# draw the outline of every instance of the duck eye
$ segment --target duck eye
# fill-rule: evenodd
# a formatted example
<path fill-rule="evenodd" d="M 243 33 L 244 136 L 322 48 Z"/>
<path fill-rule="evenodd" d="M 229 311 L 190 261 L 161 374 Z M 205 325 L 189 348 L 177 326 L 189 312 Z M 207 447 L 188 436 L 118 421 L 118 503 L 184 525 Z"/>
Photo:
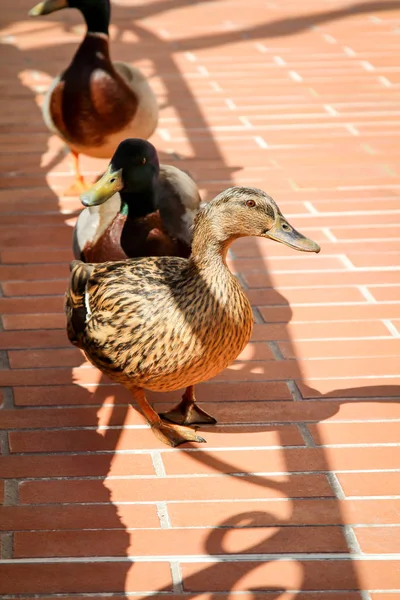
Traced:
<path fill-rule="evenodd" d="M 249 207 L 254 207 L 256 203 L 255 202 L 255 201 L 250 199 L 246 201 L 246 205 Z"/>
<path fill-rule="evenodd" d="M 282 225 L 281 226 L 284 231 L 291 231 L 291 227 L 286 223 L 282 223 Z"/>

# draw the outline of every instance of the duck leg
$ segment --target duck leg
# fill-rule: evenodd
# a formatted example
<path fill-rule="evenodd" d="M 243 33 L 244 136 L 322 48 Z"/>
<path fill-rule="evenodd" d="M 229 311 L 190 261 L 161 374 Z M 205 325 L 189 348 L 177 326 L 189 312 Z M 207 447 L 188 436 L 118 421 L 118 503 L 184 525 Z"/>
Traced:
<path fill-rule="evenodd" d="M 129 389 L 140 406 L 146 419 L 150 425 L 154 434 L 164 443 L 170 446 L 175 447 L 186 442 L 205 442 L 206 440 L 200 436 L 199 437 L 193 429 L 179 425 L 174 424 L 164 423 L 156 412 L 150 405 L 147 400 L 143 389 L 139 388 L 131 388 Z"/>
<path fill-rule="evenodd" d="M 73 184 L 64 191 L 64 196 L 74 196 L 79 195 L 91 187 L 90 184 L 85 183 L 84 179 L 81 173 L 79 165 L 79 154 L 72 150 L 70 150 L 72 158 L 75 177 Z"/>
<path fill-rule="evenodd" d="M 160 414 L 161 418 L 182 425 L 207 424 L 215 424 L 217 423 L 216 419 L 200 408 L 199 408 L 195 402 L 194 386 L 188 386 L 186 389 L 181 402 L 175 407 L 169 411 Z"/>

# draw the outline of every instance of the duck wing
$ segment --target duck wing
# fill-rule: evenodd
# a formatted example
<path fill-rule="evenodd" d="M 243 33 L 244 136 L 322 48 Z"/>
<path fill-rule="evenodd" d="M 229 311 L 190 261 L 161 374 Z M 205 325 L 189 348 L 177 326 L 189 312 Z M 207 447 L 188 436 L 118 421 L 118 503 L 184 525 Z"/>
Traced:
<path fill-rule="evenodd" d="M 160 172 L 157 187 L 156 201 L 164 227 L 171 237 L 179 240 L 190 247 L 192 240 L 192 227 L 194 219 L 201 205 L 201 198 L 196 184 L 189 174 L 171 165 L 160 165 Z"/>
<path fill-rule="evenodd" d="M 78 260 L 71 262 L 70 268 L 71 274 L 68 288 L 65 297 L 65 311 L 67 319 L 67 334 L 71 343 L 81 348 L 80 340 L 85 331 L 88 314 L 88 308 L 85 301 L 87 285 L 90 277 L 96 265 L 86 264 Z"/>
<path fill-rule="evenodd" d="M 131 122 L 124 130 L 124 137 L 120 140 L 130 137 L 136 137 L 146 139 L 150 137 L 157 127 L 159 110 L 157 99 L 145 76 L 141 72 L 140 70 L 124 62 L 117 61 L 112 63 L 115 70 L 122 78 L 134 94 L 137 101 L 135 116 Z"/>

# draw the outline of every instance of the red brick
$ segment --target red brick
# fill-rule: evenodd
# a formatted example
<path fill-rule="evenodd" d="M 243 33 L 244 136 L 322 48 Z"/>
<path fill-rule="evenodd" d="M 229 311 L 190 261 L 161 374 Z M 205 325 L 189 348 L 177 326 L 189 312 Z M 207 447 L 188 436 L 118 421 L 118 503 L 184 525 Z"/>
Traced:
<path fill-rule="evenodd" d="M 315 304 L 327 302 L 364 302 L 365 298 L 356 287 L 336 288 L 284 288 L 279 291 L 273 288 L 261 289 L 248 289 L 246 293 L 252 305 L 261 306 L 272 305 L 301 304 Z M 391 298 L 393 301 L 397 298 Z"/>
<path fill-rule="evenodd" d="M 390 302 L 397 301 L 400 297 L 400 286 L 379 287 L 377 286 L 368 286 L 368 291 L 370 292 L 377 302 L 385 302 L 389 301 Z"/>
<path fill-rule="evenodd" d="M 2 284 L 3 292 L 6 297 L 13 296 L 29 296 L 62 295 L 67 288 L 68 280 L 66 277 L 65 279 L 55 280 L 20 282 L 6 282 Z"/>
<path fill-rule="evenodd" d="M 171 590 L 172 586 L 169 565 L 165 563 L 133 563 L 116 562 L 90 562 L 76 563 L 70 562 L 51 564 L 17 564 L 9 563 L 0 565 L 0 579 L 2 583 L 2 590 L 3 594 L 48 593 L 91 593 L 122 592 L 126 589 L 133 591 L 146 591 L 153 588 Z"/>
<path fill-rule="evenodd" d="M 1 253 L 1 260 L 3 264 L 12 264 L 35 263 L 69 263 L 71 260 L 71 251 L 68 249 L 62 250 L 52 249 L 51 250 L 45 249 L 47 250 L 3 250 Z M 38 217 L 41 219 L 44 217 Z"/>
<path fill-rule="evenodd" d="M 397 592 L 391 593 L 382 593 L 378 592 L 380 593 L 372 593 L 370 594 L 371 600 L 398 600 L 399 596 Z"/>
<path fill-rule="evenodd" d="M 64 300 L 62 296 L 57 297 L 51 297 L 5 298 L 0 298 L 0 312 L 8 314 L 43 313 L 63 313 L 63 304 Z"/>
<path fill-rule="evenodd" d="M 390 252 L 397 252 L 400 248 L 400 243 L 399 239 L 393 238 L 388 239 L 382 238 L 374 240 L 368 240 L 368 246 L 363 239 L 355 239 L 337 242 L 332 242 L 326 235 L 326 229 L 309 231 L 309 235 L 323 246 L 323 251 L 324 255 L 337 255 L 339 249 L 342 254 L 352 253 L 357 254 L 372 254 L 376 253 L 383 254 Z M 241 238 L 240 248 L 237 241 L 231 248 L 234 257 L 243 258 L 259 257 L 262 256 L 267 258 L 271 256 L 288 257 L 293 256 L 293 250 L 290 248 L 281 244 L 271 244 L 266 239 L 265 244 L 260 243 L 264 240 L 255 238 Z M 288 212 L 302 212 L 305 208 L 301 201 L 294 206 L 292 202 L 287 203 L 279 198 L 279 205 L 281 209 L 286 210 L 285 206 L 288 205 Z M 294 293 L 298 292 L 299 290 L 288 285 L 282 292 L 286 293 L 289 289 Z M 357 203 L 359 210 L 364 209 L 366 202 Z M 317 294 L 322 292 L 322 289 L 317 284 L 315 288 Z M 398 206 L 398 200 L 393 200 L 393 205 Z M 335 288 L 329 287 L 332 292 Z M 316 205 L 315 200 L 312 204 Z M 380 200 L 376 199 L 375 202 Z"/>
<path fill-rule="evenodd" d="M 208 529 L 181 530 L 163 529 L 131 532 L 129 538 L 129 547 L 125 547 L 126 537 L 125 532 L 112 530 L 102 531 L 18 532 L 14 534 L 14 558 L 62 556 L 123 556 L 126 552 L 130 556 L 140 555 L 151 556 L 156 548 L 159 555 L 202 555 L 206 549 L 208 554 L 242 553 L 246 554 L 288 552 L 295 544 L 297 552 L 346 552 L 347 545 L 341 529 L 337 527 L 317 528 L 310 527 L 306 528 L 286 527 L 284 532 L 275 527 L 237 529 L 224 533 L 228 540 L 221 546 L 220 536 L 216 535 L 212 538 Z"/>
<path fill-rule="evenodd" d="M 299 340 L 319 340 L 341 338 L 364 338 L 374 336 L 388 337 L 388 329 L 380 320 L 362 321 L 353 320 L 355 321 L 318 322 L 320 323 L 307 322 L 303 323 L 261 324 L 255 324 L 252 337 L 253 341 L 268 340 L 276 341 Z"/>
<path fill-rule="evenodd" d="M 123 528 L 155 528 L 160 527 L 155 505 L 121 505 L 117 508 L 110 502 L 106 504 L 98 504 L 94 510 L 92 506 L 80 505 L 59 505 L 34 506 L 4 506 L 0 508 L 0 529 L 5 531 L 42 530 L 82 530 L 86 529 L 119 530 L 121 538 L 125 539 L 126 534 Z"/>
<path fill-rule="evenodd" d="M 323 213 L 328 212 L 344 212 L 376 210 L 377 199 L 370 199 L 364 198 L 360 201 L 349 201 L 351 200 L 341 201 L 338 200 L 329 202 L 323 201 L 313 200 L 312 204 L 318 211 Z M 386 210 L 398 210 L 398 200 L 394 199 L 389 199 L 379 198 L 379 210 L 385 211 Z M 346 109 L 349 110 L 350 106 Z"/>
<path fill-rule="evenodd" d="M 384 378 L 390 376 L 394 378 L 394 384 L 398 373 L 398 357 L 385 357 L 384 361 L 379 361 L 372 357 L 333 359 L 327 360 L 323 358 L 312 360 L 294 361 L 296 360 L 275 361 L 242 363 L 238 362 L 232 365 L 215 377 L 213 381 L 252 380 L 271 380 L 302 379 L 301 374 L 307 380 L 319 380 L 353 378 L 361 379 L 365 378 L 380 377 Z M 86 381 L 90 381 L 89 373 L 83 374 Z M 4 376 L 5 382 L 13 379 L 9 376 Z"/>
<path fill-rule="evenodd" d="M 275 361 L 277 362 L 267 361 L 263 362 L 259 361 L 253 361 L 247 364 L 239 361 L 233 364 L 217 375 L 212 381 L 219 381 L 227 382 L 231 381 L 274 380 L 283 380 L 300 378 L 302 374 L 296 361 L 285 360 L 287 361 Z"/>
<path fill-rule="evenodd" d="M 288 340 L 289 336 L 287 325 L 282 323 L 276 323 L 265 325 L 267 324 L 261 324 L 255 323 L 253 327 L 252 338 L 253 341 L 265 341 Z"/>
<path fill-rule="evenodd" d="M 332 340 L 326 341 L 322 340 L 310 341 L 296 341 L 295 345 L 289 342 L 279 342 L 279 347 L 285 358 L 297 358 L 298 355 L 304 358 L 323 358 L 364 357 L 377 357 L 398 356 L 400 353 L 400 339 L 393 338 L 389 339 Z"/>
<path fill-rule="evenodd" d="M 21 220 L 19 215 L 11 214 L 6 214 L 2 217 L 4 225 L 10 226 L 14 226 L 16 231 L 28 227 L 33 229 L 36 226 L 63 225 L 64 217 L 59 212 L 54 214 L 44 214 L 40 215 L 34 214 L 25 214 L 23 224 L 21 224 Z M 29 240 L 29 235 L 30 231 L 28 230 L 27 237 Z M 35 261 L 38 262 L 47 262 L 45 261 Z M 21 263 L 26 261 L 17 261 Z"/>
<path fill-rule="evenodd" d="M 102 405 L 105 401 L 123 404 L 132 402 L 132 396 L 123 386 L 106 384 L 103 379 L 100 386 L 94 385 L 88 385 L 84 387 L 76 385 L 53 386 L 47 385 L 36 387 L 23 388 L 15 387 L 14 392 L 16 406 L 45 406 L 91 404 Z M 232 385 L 217 383 L 207 383 L 196 386 L 196 397 L 199 401 L 212 400 L 220 402 L 240 400 L 291 400 L 292 396 L 285 382 L 273 382 L 258 383 L 236 382 Z M 178 401 L 181 391 L 165 393 L 148 393 L 147 396 L 150 401 L 165 402 L 169 403 Z"/>
<path fill-rule="evenodd" d="M 201 485 L 195 486 L 189 485 L 187 479 L 150 479 L 142 478 L 138 487 L 136 480 L 118 479 L 107 480 L 107 490 L 101 485 L 94 486 L 92 482 L 84 480 L 64 481 L 40 481 L 24 482 L 20 484 L 20 503 L 25 504 L 32 504 L 43 503 L 44 498 L 49 503 L 100 502 L 107 501 L 110 489 L 113 502 L 159 501 L 186 500 L 192 499 L 203 500 L 261 498 L 332 496 L 332 492 L 324 475 L 313 475 L 277 476 L 265 478 L 250 475 L 246 478 L 221 476 L 201 479 Z"/>
<path fill-rule="evenodd" d="M 396 402 L 365 402 L 355 400 L 344 402 L 333 399 L 328 401 L 303 401 L 299 403 L 290 401 L 248 402 L 244 398 L 242 402 L 200 402 L 201 406 L 214 415 L 221 424 L 259 423 L 282 422 L 313 422 L 323 420 L 339 421 L 370 420 L 400 420 L 400 404 Z M 100 409 L 93 407 L 83 407 L 45 408 L 3 409 L 1 415 L 2 424 L 5 429 L 24 429 L 76 427 L 95 427 L 99 425 L 135 425 L 144 424 L 145 420 L 140 411 L 131 406 L 117 405 L 115 406 L 104 406 Z M 173 404 L 155 403 L 156 410 L 167 410 Z M 126 391 L 120 386 L 107 386 L 111 388 Z M 112 400 L 112 393 L 103 400 Z M 126 392 L 127 396 L 126 400 L 129 401 L 129 392 Z M 86 398 L 82 395 L 82 405 Z M 82 389 L 87 395 L 87 390 Z M 158 400 L 162 399 L 158 394 Z"/>
<path fill-rule="evenodd" d="M 5 330 L 53 329 L 65 329 L 66 325 L 65 315 L 61 314 L 50 313 L 48 314 L 36 314 L 14 315 L 9 315 L 5 314 L 2 316 L 3 324 Z"/>
<path fill-rule="evenodd" d="M 3 409 L 1 413 L 1 420 L 2 424 L 5 429 L 27 429 L 75 427 L 91 427 L 95 428 L 100 425 L 107 426 L 123 426 L 144 424 L 145 420 L 138 411 L 131 406 L 104 406 L 100 409 L 92 407 L 81 407 L 57 409 L 53 408 L 46 408 L 38 409 L 34 408 L 18 409 Z"/>
<path fill-rule="evenodd" d="M 55 368 L 19 369 L 12 369 L 0 371 L 0 385 L 7 386 L 15 386 L 46 385 L 46 380 L 49 385 L 64 384 L 70 384 L 72 376 L 77 385 L 84 383 L 94 384 L 102 378 L 101 373 L 93 367 L 85 367 L 81 368 L 77 367 L 73 371 L 69 368 Z"/>
<path fill-rule="evenodd" d="M 127 389 L 120 385 L 108 383 L 101 381 L 101 385 L 94 384 L 85 386 L 75 385 L 58 385 L 23 387 L 14 387 L 14 399 L 16 406 L 24 407 L 25 406 L 37 407 L 42 406 L 84 405 L 92 404 L 101 406 L 104 403 L 128 404 L 132 400 L 132 396 Z"/>
<path fill-rule="evenodd" d="M 344 444 L 383 444 L 390 443 L 395 444 L 399 442 L 400 434 L 400 422 L 382 422 L 378 423 L 321 423 L 317 425 L 309 425 L 308 428 L 314 440 L 317 445 Z M 394 448 L 387 448 L 388 455 L 394 450 Z"/>
<path fill-rule="evenodd" d="M 72 367 L 81 365 L 86 360 L 82 352 L 76 348 L 66 349 L 41 350 L 11 351 L 8 352 L 10 367 L 17 369 L 26 368 L 45 367 L 70 366 Z"/>
<path fill-rule="evenodd" d="M 316 379 L 341 378 L 369 378 L 382 376 L 384 378 L 390 376 L 396 377 L 398 373 L 398 358 L 390 356 L 378 361 L 375 357 L 347 358 L 341 360 L 335 359 L 326 360 L 322 359 L 310 360 L 302 360 L 300 363 L 305 379 Z"/>
<path fill-rule="evenodd" d="M 387 472 L 374 473 L 342 473 L 337 475 L 346 496 L 391 496 L 398 495 L 400 480 L 400 473 Z"/>
<path fill-rule="evenodd" d="M 156 438 L 150 429 L 122 429 L 117 432 L 110 430 L 104 435 L 99 435 L 96 431 L 80 430 L 66 430 L 9 432 L 9 438 L 10 452 L 15 453 L 46 452 L 68 452 L 124 450 L 156 447 L 164 449 L 165 445 Z M 303 446 L 304 442 L 298 430 L 294 426 L 278 427 L 253 427 L 247 426 L 245 431 L 241 432 L 240 439 L 241 446 L 275 446 L 281 444 L 293 446 Z M 206 434 L 207 442 L 210 447 L 230 447 L 237 445 L 237 427 L 230 430 L 216 428 Z"/>
<path fill-rule="evenodd" d="M 400 562 L 395 560 L 382 561 L 366 560 L 361 561 L 349 560 L 322 561 L 285 559 L 280 561 L 246 562 L 228 562 L 216 565 L 204 563 L 183 564 L 182 569 L 184 580 L 184 589 L 188 591 L 202 591 L 206 589 L 216 591 L 276 588 L 280 589 L 325 590 L 353 590 L 362 585 L 363 589 L 395 589 L 399 586 L 400 572 Z"/>
<path fill-rule="evenodd" d="M 376 253 L 372 254 L 357 254 L 348 252 L 347 256 L 351 261 L 355 267 L 371 267 L 398 266 L 398 253 L 388 253 L 390 252 L 379 254 Z"/>
<path fill-rule="evenodd" d="M 274 273 L 273 276 L 274 285 L 278 287 L 291 287 L 295 286 L 304 287 L 318 287 L 326 285 L 336 285 L 340 286 L 349 285 L 366 285 L 388 283 L 400 284 L 400 271 L 384 271 L 384 279 L 381 271 L 353 271 L 344 269 L 337 272 L 298 273 L 294 272 L 290 273 Z M 266 272 L 261 271 L 257 272 L 249 272 L 243 274 L 244 279 L 248 286 L 253 288 L 267 287 L 271 285 L 271 276 Z M 380 230 L 385 232 L 384 236 L 387 236 L 387 230 Z M 349 239 L 353 239 L 350 234 Z"/>
<path fill-rule="evenodd" d="M 55 265 L 41 264 L 39 265 L 22 265 L 0 266 L 0 281 L 33 281 L 39 279 L 58 279 L 68 277 L 68 265 Z M 5 236 L 0 231 L 0 244 L 4 245 L 11 243 L 11 238 L 13 244 L 18 245 L 18 236 L 21 236 L 21 241 L 24 237 L 24 245 L 29 244 L 30 239 L 33 243 L 33 239 L 44 240 L 44 233 L 38 229 L 33 235 L 26 236 L 26 233 L 18 233 L 18 235 L 13 234 Z M 50 231 L 46 232 L 46 241 L 48 245 L 53 245 L 57 237 L 64 232 L 61 228 L 59 231 L 54 230 L 53 238 Z M 70 230 L 66 234 L 71 235 Z"/>
<path fill-rule="evenodd" d="M 362 552 L 368 554 L 394 554 L 398 553 L 399 547 L 399 542 L 400 528 L 398 527 L 363 527 L 355 528 L 354 530 Z"/>
<path fill-rule="evenodd" d="M 167 473 L 172 475 L 185 474 L 197 474 L 221 472 L 230 473 L 245 473 L 250 467 L 252 472 L 294 472 L 342 470 L 396 469 L 400 459 L 400 449 L 391 447 L 371 448 L 369 453 L 365 448 L 327 448 L 321 449 L 311 448 L 252 450 L 245 449 L 220 452 L 204 450 L 200 452 L 180 453 L 163 453 L 163 460 Z M 283 435 L 280 442 L 282 446 L 287 443 Z"/>
<path fill-rule="evenodd" d="M 400 317 L 400 303 L 376 304 L 366 304 L 342 306 L 318 306 L 312 307 L 294 306 L 285 308 L 279 307 L 260 307 L 260 311 L 266 322 L 305 321 L 340 321 L 385 319 L 396 318 Z"/>
<path fill-rule="evenodd" d="M 306 398 L 318 398 L 322 397 L 329 398 L 363 398 L 376 398 L 376 397 L 397 399 L 399 396 L 400 377 L 382 378 L 378 377 L 368 378 L 347 379 L 339 380 L 335 379 L 322 381 L 317 381 L 318 390 L 312 388 L 298 379 L 297 384 L 303 397 Z"/>
<path fill-rule="evenodd" d="M 330 499 L 298 499 L 290 503 L 283 500 L 256 501 L 251 503 L 251 508 L 248 502 L 220 502 L 172 503 L 168 505 L 168 513 L 173 527 L 216 527 L 222 524 L 227 527 L 248 527 L 288 525 L 319 525 L 364 524 L 400 524 L 400 500 L 345 500 L 341 501 Z"/>
<path fill-rule="evenodd" d="M 282 401 L 276 402 L 247 402 L 201 403 L 201 406 L 216 417 L 219 423 L 246 423 L 295 422 L 313 422 L 323 420 L 339 421 L 380 420 L 400 419 L 400 403 L 387 400 L 375 401 L 340 400 L 334 399 L 318 401 L 286 402 Z M 164 410 L 173 405 L 155 404 L 156 410 Z"/>
<path fill-rule="evenodd" d="M 300 270 L 322 270 L 339 269 L 343 267 L 342 261 L 336 257 L 327 257 L 322 255 L 316 256 L 308 256 L 294 255 L 291 262 L 284 258 L 270 256 L 268 259 L 258 258 L 244 258 L 228 259 L 227 263 L 230 269 L 235 273 L 262 270 L 269 267 L 273 271 L 287 271 L 296 268 Z"/>
<path fill-rule="evenodd" d="M 104 477 L 108 474 L 117 476 L 130 475 L 154 475 L 154 470 L 150 455 L 132 455 L 104 453 L 79 455 L 43 455 L 20 456 L 16 455 L 3 456 L 0 465 L 0 475 L 6 478 L 55 477 Z M 119 432 L 115 432 L 114 445 L 117 445 Z M 95 481 L 91 481 L 94 486 L 99 484 Z"/>
<path fill-rule="evenodd" d="M 64 348 L 68 343 L 65 330 L 39 330 L 37 331 L 0 331 L 0 349 L 6 349 L 43 348 Z"/>
<path fill-rule="evenodd" d="M 250 342 L 245 348 L 242 352 L 237 358 L 237 360 L 251 361 L 256 360 L 275 360 L 274 354 L 266 342 L 254 343 Z"/>

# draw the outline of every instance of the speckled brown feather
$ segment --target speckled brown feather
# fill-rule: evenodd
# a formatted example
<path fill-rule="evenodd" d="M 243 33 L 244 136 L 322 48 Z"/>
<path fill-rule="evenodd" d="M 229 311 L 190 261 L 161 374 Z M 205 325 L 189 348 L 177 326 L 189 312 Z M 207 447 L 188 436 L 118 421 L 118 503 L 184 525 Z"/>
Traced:
<path fill-rule="evenodd" d="M 117 382 L 160 391 L 172 390 L 194 384 L 214 376 L 234 360 L 246 344 L 251 334 L 253 320 L 250 305 L 239 284 L 226 268 L 214 272 L 214 282 L 208 281 L 193 261 L 170 257 L 131 260 L 97 265 L 89 265 L 92 269 L 86 285 L 91 315 L 87 313 L 85 331 L 74 331 L 71 341 L 84 349 L 90 361 Z M 81 264 L 77 261 L 73 269 L 66 306 L 71 307 L 71 300 L 82 294 Z"/>

